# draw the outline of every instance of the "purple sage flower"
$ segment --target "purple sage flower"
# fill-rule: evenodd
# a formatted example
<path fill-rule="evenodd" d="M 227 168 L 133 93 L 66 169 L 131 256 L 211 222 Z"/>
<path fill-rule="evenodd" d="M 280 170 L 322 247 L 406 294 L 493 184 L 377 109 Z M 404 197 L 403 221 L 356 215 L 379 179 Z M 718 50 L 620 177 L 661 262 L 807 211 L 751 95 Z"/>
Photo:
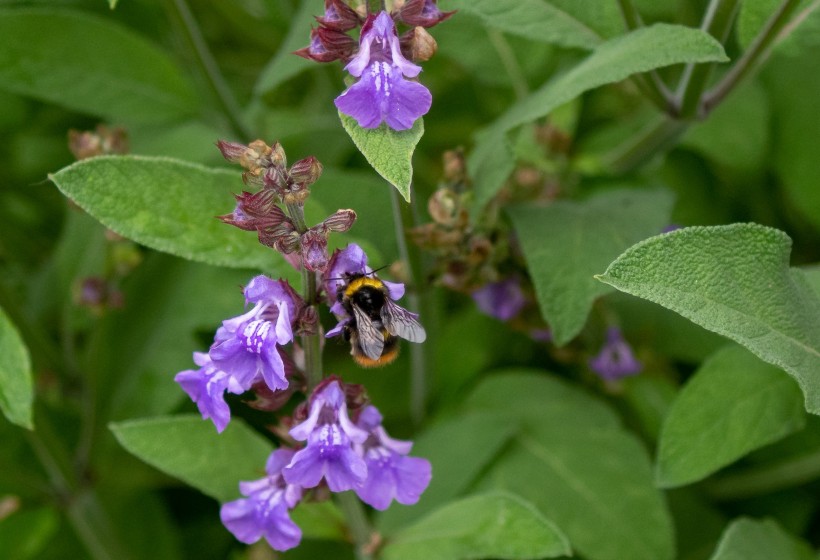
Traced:
<path fill-rule="evenodd" d="M 517 278 L 511 277 L 504 280 L 486 285 L 472 293 L 472 297 L 480 310 L 484 313 L 503 321 L 511 320 L 519 313 L 526 303 L 526 299 L 521 287 L 520 282 Z"/>
<path fill-rule="evenodd" d="M 308 418 L 290 430 L 290 435 L 298 441 L 307 441 L 306 447 L 295 454 L 291 462 L 282 472 L 286 482 L 305 488 L 314 488 L 324 478 L 331 491 L 338 492 L 352 489 L 364 482 L 367 475 L 367 468 L 364 460 L 353 451 L 352 443 L 364 443 L 368 433 L 353 424 L 348 415 L 345 394 L 338 380 L 332 379 L 325 385 L 320 387 L 313 395 Z"/>
<path fill-rule="evenodd" d="M 635 359 L 631 348 L 623 337 L 619 327 L 610 327 L 607 331 L 606 341 L 598 355 L 588 361 L 590 368 L 606 381 L 614 381 L 624 377 L 639 373 L 642 369 L 642 364 Z"/>
<path fill-rule="evenodd" d="M 267 477 L 254 481 L 240 483 L 240 492 L 247 497 L 223 504 L 220 513 L 222 524 L 240 541 L 250 545 L 264 537 L 273 549 L 283 551 L 293 548 L 299 544 L 302 534 L 300 529 L 289 517 L 288 510 L 294 508 L 301 498 L 302 489 L 286 482 L 282 476 L 282 470 L 293 458 L 294 452 L 289 449 L 277 449 L 270 456 L 266 465 Z"/>
<path fill-rule="evenodd" d="M 352 76 L 360 79 L 336 98 L 335 104 L 341 112 L 353 117 L 362 128 L 378 128 L 383 121 L 394 130 L 410 129 L 418 118 L 428 112 L 432 102 L 432 97 L 428 89 L 418 82 L 410 81 L 405 78 L 415 78 L 421 71 L 421 67 L 407 60 L 401 52 L 400 43 L 393 20 L 387 12 L 382 11 L 375 18 L 371 15 L 363 25 L 358 52 L 345 68 Z"/>
<path fill-rule="evenodd" d="M 245 392 L 229 375 L 215 366 L 207 353 L 195 352 L 193 356 L 194 361 L 200 368 L 196 370 L 186 370 L 177 374 L 174 379 L 197 405 L 203 419 L 211 419 L 216 427 L 218 432 L 222 432 L 230 421 L 230 410 L 224 398 L 225 391 L 240 393 Z"/>
<path fill-rule="evenodd" d="M 382 426 L 382 416 L 374 406 L 368 406 L 362 411 L 357 425 L 369 434 L 364 442 L 355 446 L 360 455 L 364 457 L 367 468 L 367 479 L 354 489 L 358 496 L 366 503 L 379 510 L 386 510 L 393 499 L 404 505 L 411 505 L 417 503 L 421 495 L 427 487 L 431 479 L 431 464 L 425 459 L 407 456 L 412 446 L 412 442 L 391 439 Z"/>
<path fill-rule="evenodd" d="M 293 323 L 297 318 L 301 301 L 285 280 L 275 281 L 265 276 L 254 277 L 244 291 L 246 302 L 255 304 L 254 308 L 243 315 L 224 321 L 216 334 L 216 339 L 209 352 L 210 357 L 216 367 L 225 372 L 244 390 L 248 390 L 259 377 L 273 390 L 286 389 L 288 384 L 285 374 L 285 366 L 277 348 L 293 340 Z"/>

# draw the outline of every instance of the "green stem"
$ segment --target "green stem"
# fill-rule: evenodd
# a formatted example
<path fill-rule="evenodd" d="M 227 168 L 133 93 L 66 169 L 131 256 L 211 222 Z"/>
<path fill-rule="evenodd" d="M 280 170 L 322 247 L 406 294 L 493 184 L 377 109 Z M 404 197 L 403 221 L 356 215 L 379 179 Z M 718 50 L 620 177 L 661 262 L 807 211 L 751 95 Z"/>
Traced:
<path fill-rule="evenodd" d="M 362 504 L 353 492 L 349 491 L 338 494 L 335 494 L 336 501 L 343 512 L 347 521 L 350 532 L 356 547 L 355 551 L 357 560 L 370 560 L 373 558 L 372 551 L 369 549 L 374 531 L 369 522 Z"/>
<path fill-rule="evenodd" d="M 529 89 L 526 78 L 513 50 L 502 33 L 494 29 L 487 28 L 486 32 L 509 77 L 516 96 L 519 100 L 524 98 L 529 94 Z"/>
<path fill-rule="evenodd" d="M 405 263 L 409 288 L 407 292 L 408 308 L 411 312 L 419 312 L 421 305 L 418 288 L 417 279 L 420 273 L 420 261 L 412 255 L 407 241 L 405 223 L 407 221 L 412 221 L 411 208 L 403 204 L 396 189 L 391 189 L 391 202 L 400 260 Z M 414 424 L 419 425 L 423 420 L 425 412 L 426 392 L 426 381 L 425 352 L 423 344 L 412 344 L 410 356 L 411 379 L 410 396 L 410 412 Z"/>
<path fill-rule="evenodd" d="M 764 465 L 734 474 L 722 476 L 705 484 L 705 489 L 709 495 L 717 500 L 724 501 L 743 499 L 801 485 L 817 479 L 820 475 L 820 449 L 807 455 L 796 457 L 791 457 L 773 464 Z"/>
<path fill-rule="evenodd" d="M 708 115 L 756 66 L 767 58 L 774 44 L 780 33 L 786 26 L 791 15 L 799 5 L 800 0 L 784 0 L 777 10 L 769 19 L 760 33 L 738 61 L 713 89 L 704 96 L 700 104 L 699 113 L 704 116 Z"/>
<path fill-rule="evenodd" d="M 653 123 L 642 131 L 637 137 L 631 138 L 624 144 L 618 147 L 605 157 L 602 163 L 610 172 L 617 174 L 624 174 L 636 168 L 656 154 L 674 145 L 686 129 L 688 124 L 665 116 Z"/>
<path fill-rule="evenodd" d="M 674 102 L 675 113 L 682 118 L 689 118 L 696 117 L 703 92 L 706 88 L 715 68 L 715 63 L 701 64 L 690 63 L 685 68 L 680 80 Z M 711 0 L 704 15 L 700 29 L 710 34 L 723 44 L 727 40 L 740 5 L 739 0 Z"/>
<path fill-rule="evenodd" d="M 321 382 L 323 375 L 320 334 L 303 334 L 301 338 L 305 361 L 305 371 L 308 393 Z M 303 299 L 307 305 L 315 308 L 318 303 L 318 287 L 315 273 L 309 270 L 302 264 L 302 277 Z M 300 235 L 305 233 L 308 229 L 305 218 L 303 204 L 286 204 L 287 213 L 293 223 L 296 230 Z"/>
<path fill-rule="evenodd" d="M 220 104 L 235 134 L 247 139 L 252 137 L 253 133 L 243 120 L 241 109 L 232 92 L 225 80 L 203 36 L 199 26 L 185 0 L 171 0 L 170 4 L 176 17 L 181 22 L 185 37 L 193 52 L 197 63 Z"/>

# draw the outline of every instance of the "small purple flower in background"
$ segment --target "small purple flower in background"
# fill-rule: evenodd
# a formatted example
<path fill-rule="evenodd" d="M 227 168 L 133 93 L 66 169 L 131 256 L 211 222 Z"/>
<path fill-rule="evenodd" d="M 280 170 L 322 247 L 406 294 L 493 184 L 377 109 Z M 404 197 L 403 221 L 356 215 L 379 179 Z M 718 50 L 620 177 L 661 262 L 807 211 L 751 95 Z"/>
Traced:
<path fill-rule="evenodd" d="M 282 476 L 282 469 L 293 459 L 294 451 L 287 449 L 277 449 L 269 457 L 266 467 L 267 477 L 254 481 L 240 483 L 240 492 L 247 497 L 223 504 L 220 514 L 223 525 L 240 541 L 250 545 L 264 537 L 274 550 L 285 551 L 298 545 L 302 535 L 300 528 L 291 520 L 288 513 L 301 499 L 302 491 L 300 487 L 287 483 Z"/>
<path fill-rule="evenodd" d="M 374 406 L 368 406 L 361 413 L 357 425 L 369 434 L 364 443 L 356 444 L 357 452 L 364 457 L 367 468 L 367 477 L 363 483 L 354 489 L 358 496 L 366 503 L 379 510 L 386 510 L 393 499 L 404 505 L 415 504 L 429 484 L 431 477 L 431 464 L 425 459 L 407 456 L 412 446 L 412 442 L 396 440 L 389 437 L 382 426 L 382 416 Z"/>
<path fill-rule="evenodd" d="M 511 277 L 501 281 L 488 284 L 472 293 L 472 297 L 480 310 L 486 314 L 503 321 L 511 320 L 519 313 L 526 303 L 526 299 L 518 279 Z"/>
<path fill-rule="evenodd" d="M 367 472 L 365 461 L 355 453 L 352 447 L 352 443 L 363 443 L 369 434 L 353 424 L 348 415 L 345 394 L 338 380 L 330 379 L 328 383 L 314 392 L 309 415 L 305 421 L 291 429 L 289 433 L 296 441 L 307 441 L 307 446 L 295 454 L 293 459 L 283 472 L 286 482 L 305 488 L 314 488 L 324 478 L 331 491 L 338 492 L 352 489 L 364 482 Z"/>
<path fill-rule="evenodd" d="M 212 362 L 207 353 L 195 352 L 193 356 L 194 362 L 201 368 L 197 370 L 186 370 L 177 374 L 174 379 L 197 405 L 203 419 L 211 419 L 216 427 L 218 432 L 222 432 L 230 421 L 230 410 L 224 398 L 225 391 L 240 393 L 245 391 L 236 383 L 232 383 L 228 374 L 218 369 Z"/>
<path fill-rule="evenodd" d="M 352 117 L 364 128 L 378 128 L 383 121 L 393 130 L 405 130 L 411 128 L 416 119 L 428 112 L 432 102 L 432 97 L 428 89 L 419 83 L 407 80 L 416 77 L 421 71 L 421 67 L 407 60 L 402 53 L 394 22 L 388 13 L 382 11 L 375 18 L 371 15 L 362 27 L 358 52 L 345 68 L 352 76 L 360 79 L 335 99 L 335 104 L 340 111 Z"/>
<path fill-rule="evenodd" d="M 642 364 L 635 359 L 631 348 L 623 337 L 619 327 L 610 327 L 607 331 L 606 342 L 597 356 L 589 360 L 589 367 L 606 381 L 614 381 L 621 378 L 639 373 L 642 369 Z"/>
<path fill-rule="evenodd" d="M 216 334 L 216 339 L 209 352 L 210 357 L 216 367 L 227 373 L 237 385 L 247 391 L 260 376 L 272 390 L 287 388 L 288 384 L 285 374 L 285 368 L 278 347 L 293 340 L 293 323 L 297 318 L 301 300 L 285 281 L 275 281 L 264 276 L 256 276 L 245 289 L 246 302 L 257 304 L 252 310 L 240 316 L 225 321 Z"/>

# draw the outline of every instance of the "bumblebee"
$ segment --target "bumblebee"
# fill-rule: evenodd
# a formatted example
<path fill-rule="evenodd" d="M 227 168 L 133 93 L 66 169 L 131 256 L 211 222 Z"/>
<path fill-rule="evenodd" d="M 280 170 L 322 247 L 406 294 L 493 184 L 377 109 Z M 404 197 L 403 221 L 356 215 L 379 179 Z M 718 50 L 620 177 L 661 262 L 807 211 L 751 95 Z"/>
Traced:
<path fill-rule="evenodd" d="M 349 276 L 348 283 L 339 289 L 338 299 L 350 318 L 343 328 L 343 338 L 351 343 L 351 354 L 356 362 L 363 367 L 379 367 L 391 363 L 399 354 L 399 337 L 418 344 L 426 339 L 426 333 L 414 314 L 398 305 L 390 298 L 388 289 L 380 279 L 371 275 L 356 274 Z"/>

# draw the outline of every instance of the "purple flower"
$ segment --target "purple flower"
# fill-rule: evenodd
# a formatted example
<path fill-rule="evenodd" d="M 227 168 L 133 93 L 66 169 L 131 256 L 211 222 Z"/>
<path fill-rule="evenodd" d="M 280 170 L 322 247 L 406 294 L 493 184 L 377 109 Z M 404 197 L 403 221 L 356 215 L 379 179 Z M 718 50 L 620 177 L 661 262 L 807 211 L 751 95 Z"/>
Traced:
<path fill-rule="evenodd" d="M 230 410 L 224 398 L 224 394 L 226 390 L 236 393 L 245 392 L 237 383 L 233 383 L 229 375 L 216 367 L 207 353 L 194 352 L 194 362 L 201 368 L 196 370 L 186 370 L 177 374 L 174 379 L 197 405 L 203 419 L 211 419 L 216 427 L 218 432 L 222 432 L 230 420 Z"/>
<path fill-rule="evenodd" d="M 488 284 L 473 292 L 472 296 L 479 309 L 486 314 L 503 321 L 510 320 L 518 314 L 527 302 L 517 278 L 511 277 L 501 281 Z"/>
<path fill-rule="evenodd" d="M 355 445 L 359 453 L 364 457 L 367 468 L 367 479 L 354 489 L 358 496 L 366 503 L 379 510 L 384 510 L 388 508 L 392 500 L 405 505 L 415 504 L 429 484 L 431 477 L 431 464 L 425 459 L 407 456 L 412 446 L 412 442 L 396 440 L 389 437 L 382 426 L 382 417 L 375 407 L 369 406 L 362 411 L 357 425 L 369 434 L 364 443 Z"/>
<path fill-rule="evenodd" d="M 247 302 L 257 304 L 247 313 L 225 321 L 216 334 L 216 339 L 209 352 L 210 357 L 216 367 L 227 373 L 238 386 L 247 391 L 260 376 L 272 390 L 287 388 L 288 382 L 285 376 L 285 369 L 278 347 L 293 340 L 293 323 L 298 316 L 300 299 L 285 281 L 276 281 L 264 276 L 257 276 L 251 280 L 244 292 Z"/>
<path fill-rule="evenodd" d="M 301 499 L 302 489 L 286 482 L 282 476 L 282 470 L 292 459 L 294 452 L 288 449 L 277 449 L 270 456 L 266 465 L 266 477 L 255 481 L 247 482 L 240 482 L 240 491 L 246 497 L 225 504 L 221 507 L 220 516 L 225 527 L 241 542 L 251 544 L 264 537 L 274 550 L 285 551 L 298 545 L 302 535 L 300 528 L 290 519 L 288 513 Z"/>
<path fill-rule="evenodd" d="M 295 440 L 308 442 L 306 447 L 295 454 L 293 459 L 283 472 L 286 482 L 305 488 L 314 488 L 324 477 L 331 491 L 338 492 L 352 489 L 364 481 L 367 474 L 367 468 L 364 460 L 353 451 L 352 444 L 364 442 L 367 438 L 367 433 L 354 425 L 348 416 L 345 395 L 339 381 L 333 379 L 314 393 L 309 415 L 305 421 L 291 429 L 289 433 Z"/>
<path fill-rule="evenodd" d="M 402 55 L 394 21 L 386 12 L 382 11 L 376 17 L 370 16 L 362 27 L 358 52 L 344 69 L 359 80 L 336 98 L 335 103 L 339 111 L 353 117 L 362 128 L 378 128 L 384 121 L 393 130 L 405 130 L 411 128 L 416 119 L 428 112 L 432 102 L 432 97 L 428 89 L 419 83 L 404 78 L 415 78 L 421 71 L 421 67 L 408 60 Z"/>
<path fill-rule="evenodd" d="M 629 345 L 623 337 L 619 327 L 610 327 L 607 331 L 607 340 L 598 355 L 589 361 L 590 368 L 606 381 L 613 381 L 621 378 L 639 373 L 642 369 L 642 364 L 636 360 Z"/>

